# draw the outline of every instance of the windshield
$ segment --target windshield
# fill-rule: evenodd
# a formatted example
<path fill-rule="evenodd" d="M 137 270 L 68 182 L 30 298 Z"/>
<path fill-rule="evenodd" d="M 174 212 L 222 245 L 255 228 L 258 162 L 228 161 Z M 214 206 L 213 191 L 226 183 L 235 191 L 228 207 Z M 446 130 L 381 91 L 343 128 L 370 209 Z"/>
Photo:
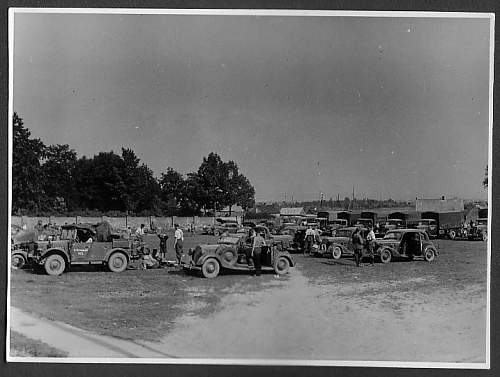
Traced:
<path fill-rule="evenodd" d="M 239 237 L 222 237 L 218 240 L 218 244 L 230 244 L 232 245 L 237 244 L 240 239 Z"/>
<path fill-rule="evenodd" d="M 388 223 L 390 225 L 398 225 L 402 223 L 402 221 L 400 220 L 389 220 Z"/>
<path fill-rule="evenodd" d="M 384 237 L 384 239 L 395 240 L 400 240 L 402 235 L 402 233 L 400 232 L 388 232 Z"/>
<path fill-rule="evenodd" d="M 335 236 L 338 237 L 351 237 L 352 235 L 352 230 L 346 229 L 339 229 L 341 230 L 337 230 Z"/>

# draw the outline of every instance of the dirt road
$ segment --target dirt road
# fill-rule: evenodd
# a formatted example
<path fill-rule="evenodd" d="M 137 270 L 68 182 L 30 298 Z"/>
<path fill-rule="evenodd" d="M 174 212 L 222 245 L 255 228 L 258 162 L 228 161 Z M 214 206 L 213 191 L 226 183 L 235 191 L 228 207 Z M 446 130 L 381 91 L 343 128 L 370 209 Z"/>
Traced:
<path fill-rule="evenodd" d="M 273 282 L 273 289 L 247 294 L 231 294 L 223 299 L 222 310 L 209 317 L 183 316 L 178 320 L 174 329 L 156 346 L 168 353 L 183 357 L 301 359 L 347 360 L 474 362 L 484 362 L 485 349 L 484 328 L 485 309 L 481 286 L 477 286 L 477 299 L 465 307 L 444 291 L 430 298 L 412 294 L 408 297 L 387 297 L 387 288 L 365 283 L 344 284 L 340 287 L 311 285 L 299 270 L 295 270 L 290 277 Z M 370 300 L 359 299 L 363 292 L 368 290 L 372 292 Z M 413 285 L 415 279 L 397 283 Z M 479 320 L 470 323 L 470 315 L 476 316 Z M 197 305 L 194 299 L 190 305 Z M 373 268 L 384 268 L 379 265 Z"/>
<path fill-rule="evenodd" d="M 464 294 L 472 298 L 465 303 L 457 300 L 446 289 L 433 291 L 432 296 L 415 292 L 407 295 L 404 285 L 413 286 L 419 282 L 417 277 L 395 283 L 356 282 L 356 274 L 351 284 L 312 284 L 297 267 L 289 276 L 271 280 L 263 290 L 247 293 L 231 292 L 223 297 L 219 310 L 207 316 L 188 314 L 177 318 L 171 331 L 158 342 L 137 341 L 133 342 L 98 335 L 46 320 L 39 323 L 39 332 L 31 316 L 32 326 L 27 325 L 22 312 L 12 308 L 12 329 L 68 352 L 70 357 L 235 358 L 296 359 L 405 361 L 484 362 L 485 348 L 485 299 L 483 285 L 468 285 Z M 189 294 L 192 298 L 184 303 L 187 314 L 203 308 L 204 302 L 198 299 L 200 287 L 193 287 Z M 398 287 L 391 296 L 391 284 Z M 386 267 L 378 264 L 373 269 Z"/>

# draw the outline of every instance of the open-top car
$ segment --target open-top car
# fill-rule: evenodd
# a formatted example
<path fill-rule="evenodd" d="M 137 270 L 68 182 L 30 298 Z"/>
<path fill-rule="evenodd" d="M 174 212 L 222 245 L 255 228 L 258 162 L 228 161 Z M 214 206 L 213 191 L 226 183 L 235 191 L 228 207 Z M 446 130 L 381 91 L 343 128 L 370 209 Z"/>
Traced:
<path fill-rule="evenodd" d="M 417 229 L 397 229 L 387 232 L 384 238 L 376 241 L 377 245 L 375 253 L 380 259 L 381 263 L 388 263 L 394 258 L 406 258 L 411 260 L 416 256 L 420 256 L 429 262 L 433 261 L 438 254 L 438 250 L 430 240 L 428 235 L 425 231 Z"/>
<path fill-rule="evenodd" d="M 246 258 L 252 246 L 248 241 L 247 237 L 235 235 L 225 237 L 221 237 L 217 244 L 210 245 L 206 244 L 198 245 L 194 249 L 190 249 L 188 253 L 183 255 L 181 261 L 181 265 L 184 269 L 201 271 L 202 275 L 207 278 L 214 278 L 219 275 L 221 269 L 248 271 L 252 270 L 248 263 Z M 294 267 L 294 262 L 291 256 L 287 251 L 278 249 L 276 245 L 262 247 L 261 262 L 263 271 L 272 271 L 280 275 L 288 273 L 290 267 Z"/>
<path fill-rule="evenodd" d="M 353 255 L 354 251 L 352 243 L 352 235 L 357 227 L 347 227 L 345 228 L 341 228 L 336 230 L 335 236 L 325 236 L 321 237 L 321 242 L 316 252 L 317 255 L 324 256 L 330 255 L 337 260 L 341 258 L 342 256 Z M 361 233 L 364 239 L 367 233 L 367 228 L 361 228 Z"/>
<path fill-rule="evenodd" d="M 145 247 L 143 242 L 119 238 L 108 232 L 100 232 L 100 228 L 87 224 L 73 224 L 61 226 L 61 233 L 56 240 L 41 241 L 37 241 L 33 251 L 29 256 L 30 261 L 36 266 L 40 266 L 44 268 L 45 272 L 50 275 L 61 275 L 70 265 L 105 265 L 113 272 L 122 272 L 127 268 L 128 264 L 131 259 L 140 257 L 139 251 Z"/>

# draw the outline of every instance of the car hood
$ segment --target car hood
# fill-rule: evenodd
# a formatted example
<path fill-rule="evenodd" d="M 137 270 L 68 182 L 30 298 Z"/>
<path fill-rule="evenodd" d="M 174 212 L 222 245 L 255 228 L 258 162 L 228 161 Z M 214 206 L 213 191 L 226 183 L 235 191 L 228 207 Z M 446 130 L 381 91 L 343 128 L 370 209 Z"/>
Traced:
<path fill-rule="evenodd" d="M 376 239 L 376 241 L 375 242 L 381 245 L 395 245 L 399 244 L 400 241 L 396 240 L 388 239 Z"/>
<path fill-rule="evenodd" d="M 348 242 L 352 239 L 349 237 L 322 237 L 322 240 L 330 242 Z"/>

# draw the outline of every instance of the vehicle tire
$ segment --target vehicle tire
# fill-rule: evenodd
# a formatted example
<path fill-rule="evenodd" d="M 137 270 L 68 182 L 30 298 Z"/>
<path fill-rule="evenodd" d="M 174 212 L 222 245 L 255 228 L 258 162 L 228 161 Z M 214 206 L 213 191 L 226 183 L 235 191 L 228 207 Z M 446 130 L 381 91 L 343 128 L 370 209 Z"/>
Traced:
<path fill-rule="evenodd" d="M 283 256 L 279 256 L 274 263 L 274 271 L 279 275 L 283 275 L 289 272 L 290 264 L 289 259 Z"/>
<path fill-rule="evenodd" d="M 203 277 L 208 278 L 214 278 L 218 276 L 220 270 L 220 266 L 218 261 L 214 258 L 207 258 L 204 262 L 202 266 L 201 270 Z"/>
<path fill-rule="evenodd" d="M 424 252 L 424 259 L 428 262 L 430 262 L 434 260 L 435 259 L 436 251 L 431 248 L 426 248 Z"/>
<path fill-rule="evenodd" d="M 23 255 L 19 254 L 15 254 L 11 256 L 11 268 L 14 269 L 21 269 L 25 266 L 26 262 L 26 261 Z"/>
<path fill-rule="evenodd" d="M 454 240 L 455 239 L 457 235 L 455 229 L 454 231 L 453 229 L 449 231 L 448 234 L 449 238 L 452 240 Z"/>
<path fill-rule="evenodd" d="M 108 262 L 108 267 L 111 272 L 119 273 L 125 271 L 127 267 L 128 263 L 127 257 L 124 253 L 120 252 L 115 252 L 109 257 Z"/>
<path fill-rule="evenodd" d="M 482 241 L 487 241 L 487 234 L 484 232 L 482 232 L 481 237 Z"/>
<path fill-rule="evenodd" d="M 335 247 L 332 247 L 331 254 L 334 260 L 338 260 L 340 259 L 342 255 L 342 251 L 341 247 L 337 246 L 333 246 Z"/>
<path fill-rule="evenodd" d="M 219 237 L 220 235 L 220 234 L 219 230 L 214 230 L 214 236 Z"/>
<path fill-rule="evenodd" d="M 60 275 L 64 272 L 66 265 L 64 258 L 61 255 L 57 254 L 53 254 L 48 256 L 45 260 L 44 264 L 44 268 L 47 274 L 49 275 L 56 276 Z"/>
<path fill-rule="evenodd" d="M 381 262 L 385 264 L 391 262 L 392 257 L 392 253 L 387 249 L 383 249 L 380 253 L 380 258 Z"/>

